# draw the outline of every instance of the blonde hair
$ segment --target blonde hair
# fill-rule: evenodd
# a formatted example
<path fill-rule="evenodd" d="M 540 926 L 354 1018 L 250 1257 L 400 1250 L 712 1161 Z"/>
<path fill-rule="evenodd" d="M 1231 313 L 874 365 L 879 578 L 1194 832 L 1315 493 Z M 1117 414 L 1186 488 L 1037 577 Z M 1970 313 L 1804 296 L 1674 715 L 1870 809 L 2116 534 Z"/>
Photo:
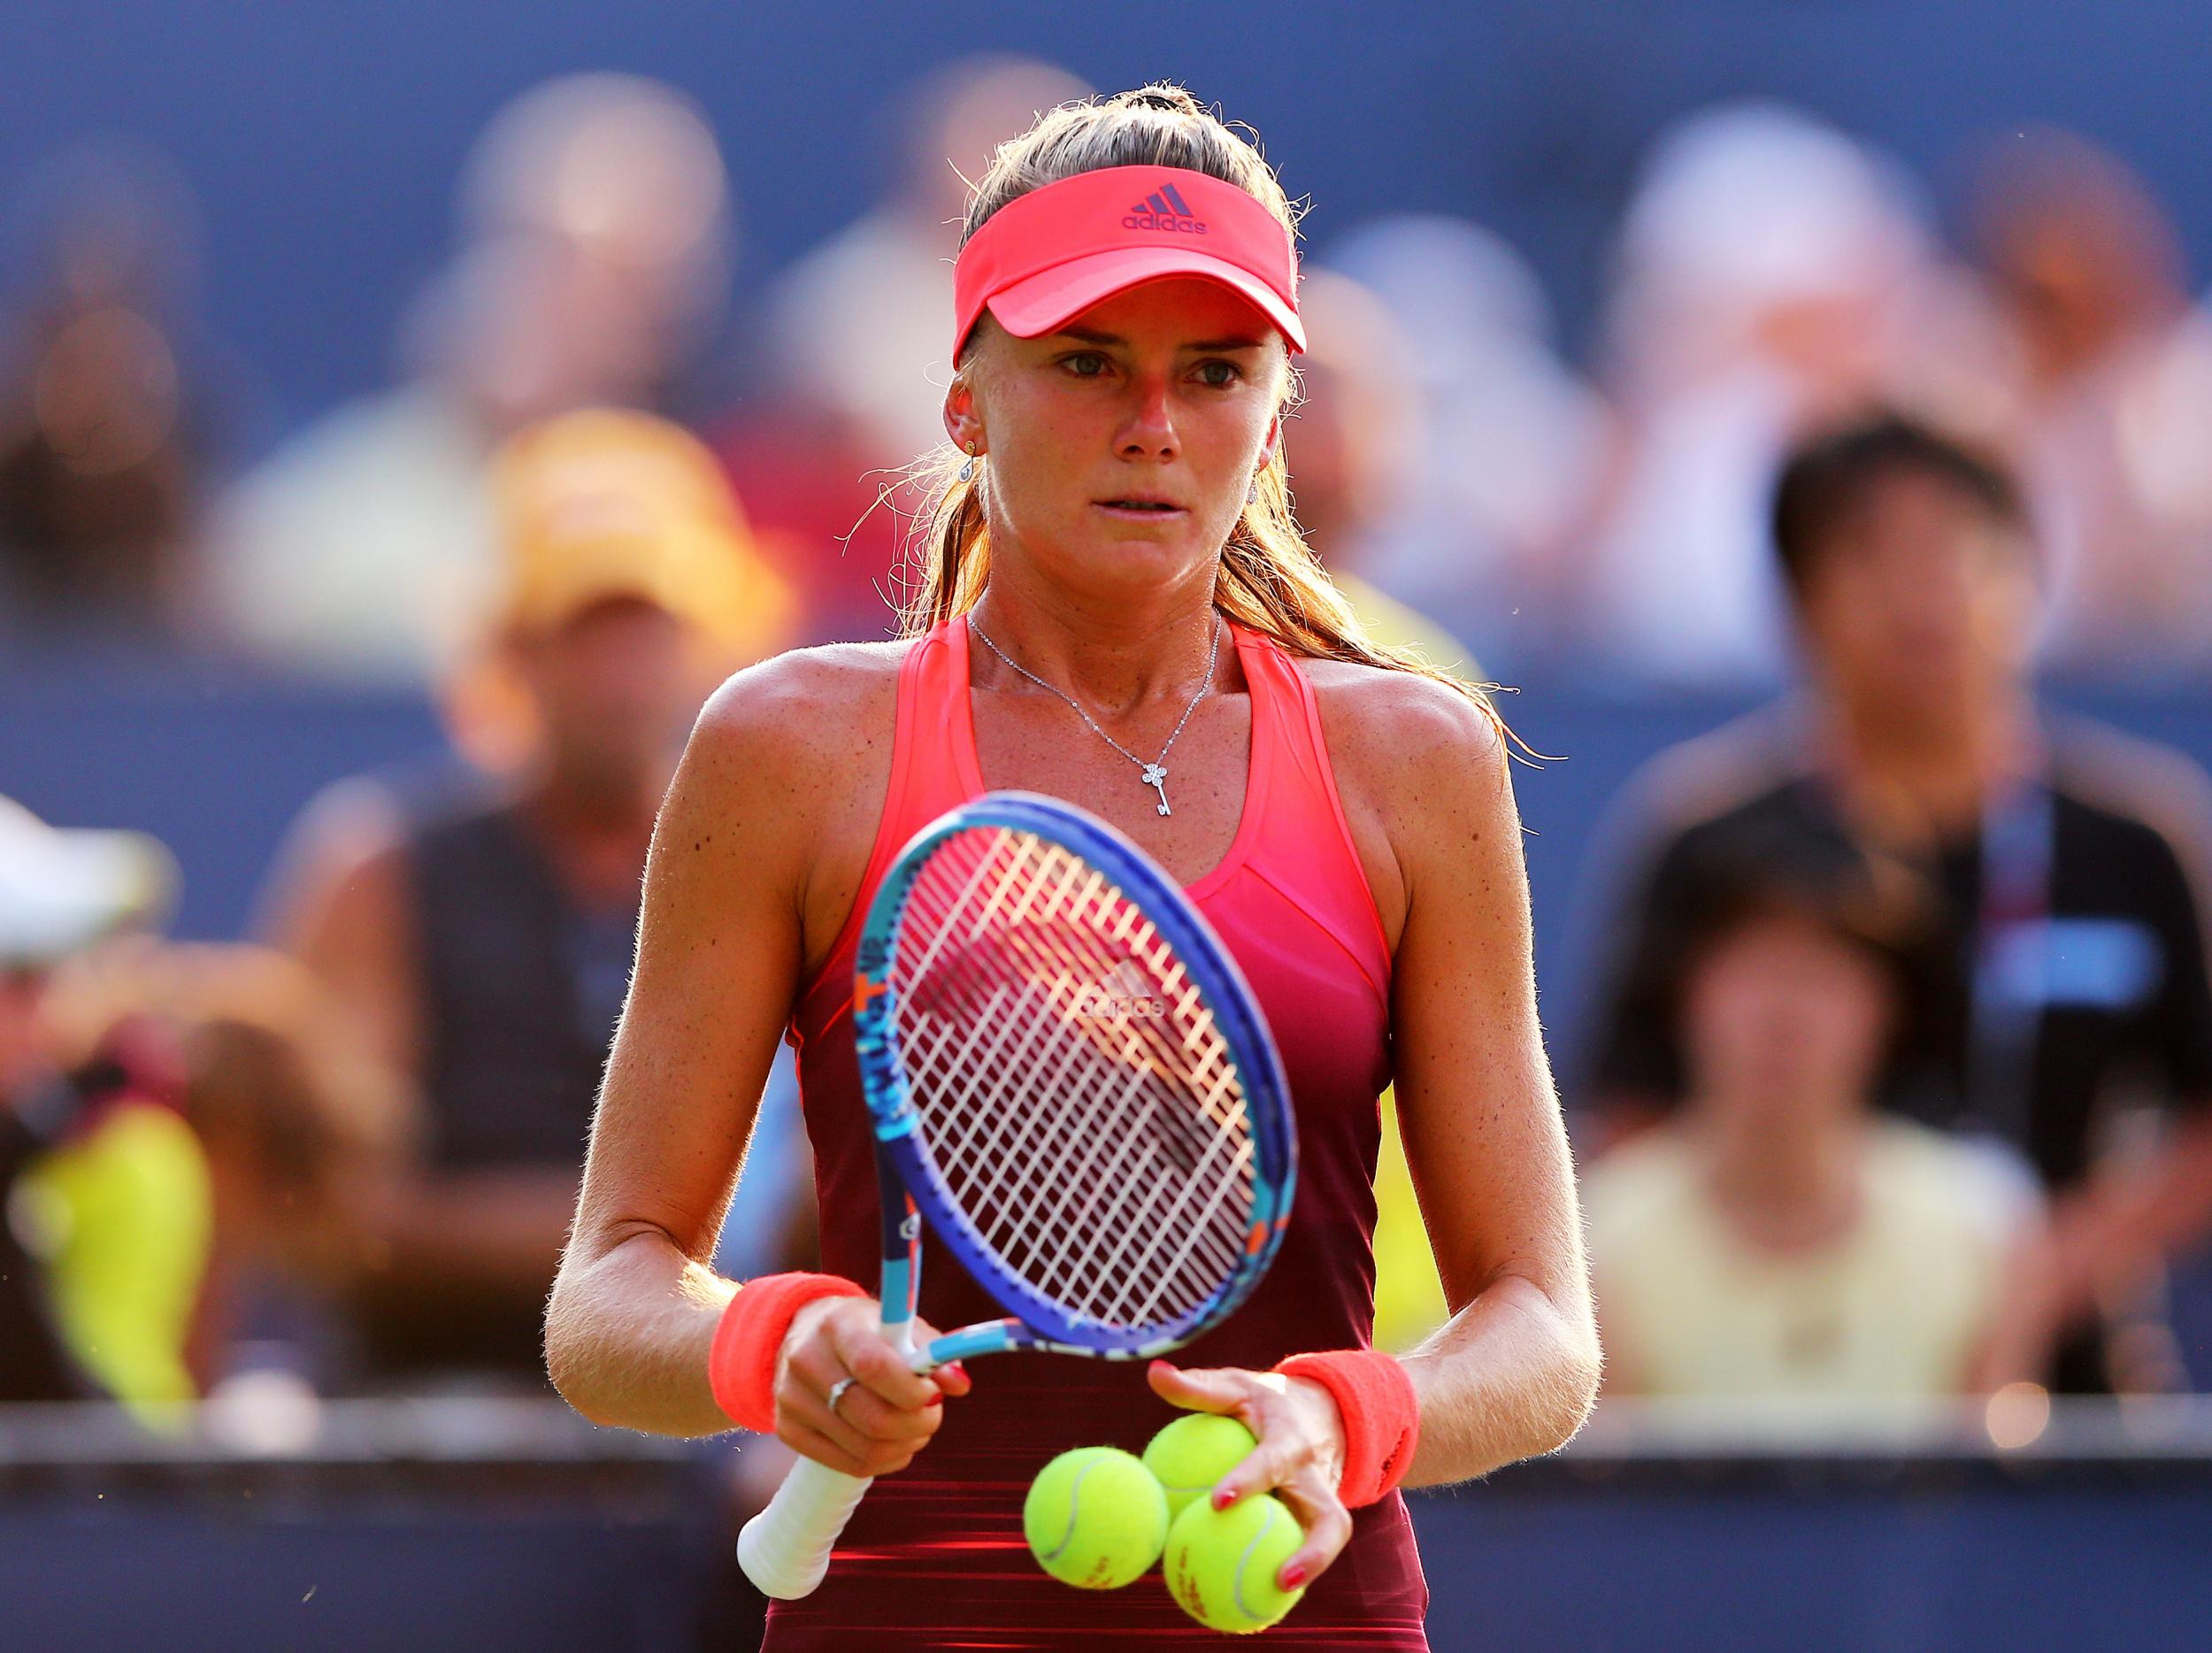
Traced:
<path fill-rule="evenodd" d="M 962 236 L 963 246 L 995 211 L 1028 192 L 1087 172 L 1133 165 L 1152 165 L 1198 171 L 1240 188 L 1268 207 L 1295 236 L 1300 213 L 1256 148 L 1179 85 L 1155 83 L 1110 97 L 1071 103 L 1045 112 L 1027 132 L 1002 144 L 972 194 Z M 1215 602 L 1220 611 L 1297 654 L 1416 673 L 1448 684 L 1491 711 L 1484 685 L 1463 683 L 1409 650 L 1385 647 L 1371 640 L 1307 543 L 1294 515 L 1283 444 L 1279 442 L 1255 480 L 1254 494 L 1223 549 Z M 975 606 L 987 581 L 990 557 L 980 475 L 962 476 L 964 456 L 949 447 L 916 463 L 911 473 L 930 501 L 905 551 L 901 635 L 918 636 Z M 1295 376 L 1286 375 L 1283 408 L 1289 408 L 1296 392 Z"/>

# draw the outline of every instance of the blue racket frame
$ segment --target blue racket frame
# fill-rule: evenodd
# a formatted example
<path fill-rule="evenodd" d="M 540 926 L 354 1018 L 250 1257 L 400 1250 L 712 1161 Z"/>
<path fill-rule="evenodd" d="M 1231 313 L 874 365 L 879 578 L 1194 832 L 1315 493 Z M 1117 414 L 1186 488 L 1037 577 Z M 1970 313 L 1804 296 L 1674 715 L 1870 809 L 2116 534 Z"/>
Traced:
<path fill-rule="evenodd" d="M 1225 946 L 1185 895 L 1138 846 L 1096 818 L 1050 797 L 1002 790 L 961 805 L 925 827 L 906 845 L 878 888 L 857 944 L 854 1009 L 856 1044 L 865 1099 L 872 1114 L 883 1224 L 881 1296 L 885 1329 L 910 1349 L 920 1281 L 922 1222 L 926 1217 L 961 1264 L 1010 1317 L 949 1333 L 916 1353 L 916 1366 L 926 1370 L 966 1356 L 1028 1349 L 1123 1360 L 1149 1358 L 1189 1342 L 1242 1304 L 1271 1263 L 1287 1226 L 1295 1181 L 1296 1143 L 1287 1085 L 1274 1042 L 1248 984 Z M 1139 906 L 1174 951 L 1231 1049 L 1243 1085 L 1256 1157 L 1252 1234 L 1236 1269 L 1207 1300 L 1171 1322 L 1134 1329 L 1074 1317 L 1005 1268 L 956 1203 L 917 1129 L 917 1116 L 892 1039 L 895 991 L 890 985 L 903 911 L 916 880 L 940 842 L 961 832 L 990 826 L 1014 829 L 1056 842 L 1081 857 Z"/>

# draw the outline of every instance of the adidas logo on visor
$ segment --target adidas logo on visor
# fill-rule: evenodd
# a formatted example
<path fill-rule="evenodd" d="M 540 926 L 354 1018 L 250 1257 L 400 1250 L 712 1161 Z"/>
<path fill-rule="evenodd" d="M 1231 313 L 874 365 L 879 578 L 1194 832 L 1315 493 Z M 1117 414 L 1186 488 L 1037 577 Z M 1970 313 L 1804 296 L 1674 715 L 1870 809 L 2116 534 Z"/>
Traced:
<path fill-rule="evenodd" d="M 1201 235 L 1208 234 L 1207 225 L 1194 216 L 1172 183 L 1167 183 L 1133 207 L 1122 221 L 1125 228 L 1156 230 Z"/>

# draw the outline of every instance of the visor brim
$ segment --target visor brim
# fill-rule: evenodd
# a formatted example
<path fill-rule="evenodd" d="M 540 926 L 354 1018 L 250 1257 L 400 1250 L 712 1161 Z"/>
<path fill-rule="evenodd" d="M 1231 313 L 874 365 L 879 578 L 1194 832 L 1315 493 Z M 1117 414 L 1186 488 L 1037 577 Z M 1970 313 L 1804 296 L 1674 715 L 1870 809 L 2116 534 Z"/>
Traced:
<path fill-rule="evenodd" d="M 1142 246 L 1094 252 L 1052 266 L 994 294 L 987 302 L 990 312 L 1013 336 L 1030 338 L 1053 332 L 1103 299 L 1152 281 L 1181 276 L 1210 280 L 1230 288 L 1255 306 L 1286 339 L 1293 351 L 1303 353 L 1306 337 L 1294 309 L 1264 281 L 1239 265 L 1192 247 Z"/>

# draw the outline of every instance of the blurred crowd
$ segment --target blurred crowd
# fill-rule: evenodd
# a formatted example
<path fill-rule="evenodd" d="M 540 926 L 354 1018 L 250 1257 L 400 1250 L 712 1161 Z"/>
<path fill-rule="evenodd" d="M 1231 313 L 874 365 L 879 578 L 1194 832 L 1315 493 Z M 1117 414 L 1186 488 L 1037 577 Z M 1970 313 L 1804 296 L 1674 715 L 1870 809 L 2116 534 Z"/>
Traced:
<path fill-rule="evenodd" d="M 1658 137 L 1629 190 L 1594 347 L 1571 360 L 1532 268 L 1484 226 L 1432 214 L 1351 222 L 1309 247 L 1304 397 L 1286 439 L 1300 520 L 1371 631 L 1483 679 L 1565 673 L 1623 689 L 1774 691 L 1772 710 L 1663 758 L 1617 807 L 1605 877 L 1582 897 L 1608 971 L 1588 1026 L 1553 1031 L 1581 1159 L 1614 1394 L 1754 1396 L 1804 1411 L 2033 1388 L 2131 1393 L 2183 1385 L 2163 1284 L 2212 1227 L 2212 1013 L 2203 915 L 2208 783 L 2178 757 L 2050 714 L 2038 696 L 2047 672 L 2165 688 L 2212 682 L 2212 331 L 2161 204 L 2122 159 L 2075 133 L 2025 130 L 1975 158 L 1947 229 L 1918 181 L 1880 150 L 1792 108 L 1749 103 L 1703 111 Z M 433 700 L 448 749 L 305 800 L 248 942 L 189 948 L 157 939 L 180 869 L 150 840 L 0 816 L 0 1400 L 112 1395 L 156 1421 L 238 1383 L 311 1393 L 544 1388 L 537 1323 L 570 1216 L 599 1071 L 627 980 L 652 814 L 700 700 L 731 669 L 790 645 L 889 634 L 922 459 L 940 451 L 950 279 L 964 191 L 997 140 L 1087 88 L 1048 64 L 988 58 L 938 71 L 908 96 L 903 161 L 879 203 L 750 296 L 733 294 L 737 213 L 716 132 L 682 94 L 625 74 L 574 75 L 532 89 L 491 121 L 457 180 L 454 242 L 394 341 L 395 381 L 230 465 L 225 368 L 196 327 L 191 191 L 158 158 L 106 146 L 58 157 L 24 191 L 0 356 L 0 638 L 12 651 L 119 647 Z M 807 1261 L 811 1198 L 787 1065 L 774 1074 L 721 1259 L 738 1275 Z M 1409 1347 L 1443 1312 L 1395 1147 L 1382 1166 L 1380 1338 Z"/>

